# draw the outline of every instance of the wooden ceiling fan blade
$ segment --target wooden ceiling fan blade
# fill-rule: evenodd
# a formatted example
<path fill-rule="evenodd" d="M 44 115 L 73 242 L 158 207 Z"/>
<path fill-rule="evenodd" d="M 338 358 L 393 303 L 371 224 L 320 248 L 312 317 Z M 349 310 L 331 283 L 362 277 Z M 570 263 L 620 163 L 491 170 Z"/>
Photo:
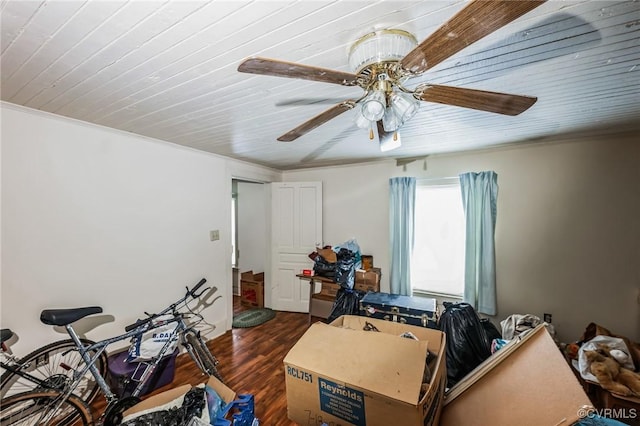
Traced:
<path fill-rule="evenodd" d="M 420 99 L 425 101 L 457 106 L 490 112 L 515 116 L 525 111 L 529 108 L 537 101 L 536 97 L 526 96 L 472 89 L 438 85 L 430 85 L 420 92 Z"/>
<path fill-rule="evenodd" d="M 259 57 L 253 57 L 245 60 L 238 66 L 238 71 L 248 73 L 281 77 L 301 79 L 336 84 L 347 86 L 352 86 L 356 85 L 356 75 L 351 73 L 300 64 L 272 59 Z"/>
<path fill-rule="evenodd" d="M 513 21 L 542 4 L 547 0 L 473 0 L 437 30 L 404 57 L 400 62 L 402 68 L 412 73 L 421 73 L 431 68 L 468 46 Z"/>
<path fill-rule="evenodd" d="M 341 99 L 335 98 L 294 98 L 286 100 L 280 101 L 275 103 L 275 106 L 307 106 L 319 104 L 329 104 L 333 105 L 337 103 L 341 102 Z"/>
<path fill-rule="evenodd" d="M 321 113 L 290 131 L 277 138 L 278 141 L 286 142 L 290 142 L 307 133 L 348 110 L 354 108 L 355 104 L 355 100 L 346 100 Z"/>

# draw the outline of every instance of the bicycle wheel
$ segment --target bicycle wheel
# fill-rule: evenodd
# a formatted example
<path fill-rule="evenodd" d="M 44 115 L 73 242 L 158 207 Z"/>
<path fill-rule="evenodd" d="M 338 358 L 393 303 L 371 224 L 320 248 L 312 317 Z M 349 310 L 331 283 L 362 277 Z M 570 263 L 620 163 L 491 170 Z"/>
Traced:
<path fill-rule="evenodd" d="M 199 335 L 193 332 L 185 332 L 185 339 L 192 349 L 189 353 L 196 357 L 195 361 L 198 366 L 202 369 L 204 373 L 211 376 L 212 375 L 222 382 L 224 381 L 218 371 L 216 366 L 218 363 L 217 359 L 213 356 L 206 345 L 202 340 Z"/>
<path fill-rule="evenodd" d="M 72 394 L 69 398 L 63 400 L 63 395 L 57 391 L 32 391 L 16 394 L 1 400 L 0 417 L 0 425 L 5 426 L 28 426 L 32 425 L 73 426 L 79 425 L 86 426 L 93 425 L 93 418 L 89 408 L 84 401 Z"/>
<path fill-rule="evenodd" d="M 11 371 L 5 371 L 0 378 L 0 397 L 5 398 L 14 394 L 35 390 L 57 390 L 62 391 L 72 383 L 74 370 L 79 367 L 84 367 L 84 362 L 73 341 L 69 339 L 52 343 L 36 350 L 19 360 L 17 367 L 20 367 L 20 371 L 44 381 L 42 386 L 26 377 L 21 376 Z M 92 374 L 88 371 L 75 389 L 74 394 L 89 404 L 94 400 L 100 389 Z M 104 378 L 107 372 L 107 354 L 103 352 L 94 362 L 99 372 Z M 80 339 L 85 346 L 95 342 L 85 339 Z"/>

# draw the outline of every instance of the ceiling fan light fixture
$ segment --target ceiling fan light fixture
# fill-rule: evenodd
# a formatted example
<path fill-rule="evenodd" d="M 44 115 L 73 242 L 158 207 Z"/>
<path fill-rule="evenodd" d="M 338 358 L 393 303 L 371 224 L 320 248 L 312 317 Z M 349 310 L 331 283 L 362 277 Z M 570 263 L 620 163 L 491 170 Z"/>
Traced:
<path fill-rule="evenodd" d="M 386 97 L 384 92 L 379 90 L 375 90 L 367 96 L 364 100 L 362 104 L 362 114 L 367 120 L 372 121 L 377 121 L 383 118 L 385 112 L 386 106 Z"/>
<path fill-rule="evenodd" d="M 357 73 L 372 64 L 386 62 L 397 62 L 418 45 L 416 38 L 410 33 L 406 31 L 397 29 L 383 29 L 367 34 L 359 39 L 352 45 L 349 55 L 349 66 Z"/>
<path fill-rule="evenodd" d="M 357 127 L 363 129 L 369 129 L 371 126 L 371 121 L 365 118 L 360 111 L 358 111 L 355 116 L 355 120 L 354 120 Z"/>
<path fill-rule="evenodd" d="M 390 107 L 398 118 L 399 126 L 411 119 L 418 111 L 420 107 L 420 101 L 408 93 L 394 92 L 390 94 L 389 99 Z"/>
<path fill-rule="evenodd" d="M 383 127 L 386 132 L 394 132 L 400 127 L 401 123 L 399 118 L 391 107 L 387 107 L 384 115 L 382 119 Z"/>

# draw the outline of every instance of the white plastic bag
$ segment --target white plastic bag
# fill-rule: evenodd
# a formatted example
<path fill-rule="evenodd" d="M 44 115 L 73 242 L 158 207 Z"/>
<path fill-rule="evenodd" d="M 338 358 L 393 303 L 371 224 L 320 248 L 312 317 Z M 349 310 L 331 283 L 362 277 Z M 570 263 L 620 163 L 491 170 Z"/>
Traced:
<path fill-rule="evenodd" d="M 156 358 L 166 343 L 171 339 L 169 346 L 165 354 L 169 355 L 173 353 L 177 345 L 178 335 L 171 335 L 177 326 L 177 322 L 172 322 L 153 329 L 143 334 L 136 336 L 132 339 L 132 343 L 129 349 L 129 354 L 127 358 L 127 362 L 134 362 L 147 361 Z M 173 318 L 170 316 L 157 318 L 152 322 L 156 323 Z"/>
<path fill-rule="evenodd" d="M 597 343 L 607 344 L 612 351 L 616 349 L 621 351 L 628 355 L 630 352 L 623 339 L 604 335 L 598 335 L 581 346 L 578 353 L 578 369 L 582 377 L 587 380 L 598 383 L 597 378 L 591 373 L 589 364 L 586 358 L 585 351 L 590 350 L 595 350 L 598 348 Z M 622 365 L 622 366 L 633 371 L 636 370 L 630 355 Z"/>

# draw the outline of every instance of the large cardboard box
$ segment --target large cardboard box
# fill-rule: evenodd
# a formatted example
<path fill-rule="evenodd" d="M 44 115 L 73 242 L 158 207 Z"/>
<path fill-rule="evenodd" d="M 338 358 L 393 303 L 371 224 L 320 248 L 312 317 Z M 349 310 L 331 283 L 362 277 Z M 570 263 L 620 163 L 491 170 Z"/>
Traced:
<path fill-rule="evenodd" d="M 165 407 L 173 401 L 187 393 L 192 387 L 191 385 L 185 384 L 151 396 L 128 409 L 123 414 L 123 418 L 139 413 L 151 411 Z M 236 399 L 236 393 L 214 377 L 212 375 L 206 383 L 215 390 L 225 403 L 230 403 Z"/>
<path fill-rule="evenodd" d="M 438 424 L 446 381 L 445 334 L 437 330 L 363 317 L 346 315 L 338 318 L 330 324 L 314 323 L 291 349 L 284 360 L 288 413 L 289 418 L 301 425 L 314 424 L 373 426 L 381 425 L 429 426 Z M 435 355 L 430 363 L 431 379 L 421 393 L 428 350 Z M 374 325 L 380 332 L 362 330 L 368 322 Z M 405 332 L 412 332 L 419 340 L 400 337 Z"/>
<path fill-rule="evenodd" d="M 540 325 L 520 339 L 513 340 L 486 360 L 448 391 L 445 398 L 445 404 L 440 421 L 440 426 L 508 426 L 512 425 L 527 426 L 553 425 L 558 426 L 570 426 L 587 415 L 592 404 L 558 348 L 544 326 Z"/>
<path fill-rule="evenodd" d="M 241 280 L 240 284 L 241 290 L 241 303 L 243 306 L 254 307 L 264 307 L 264 273 L 253 274 L 253 271 L 248 271 L 241 273 Z"/>

